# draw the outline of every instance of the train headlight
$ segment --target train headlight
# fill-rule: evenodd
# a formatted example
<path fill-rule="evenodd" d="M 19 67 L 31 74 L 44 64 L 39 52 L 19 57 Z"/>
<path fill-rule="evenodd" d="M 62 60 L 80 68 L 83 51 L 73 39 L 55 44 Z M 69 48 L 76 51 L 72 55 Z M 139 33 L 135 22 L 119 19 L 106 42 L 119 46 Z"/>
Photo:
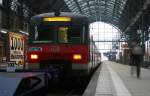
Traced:
<path fill-rule="evenodd" d="M 74 60 L 81 60 L 82 59 L 82 55 L 80 54 L 74 54 L 73 57 Z"/>
<path fill-rule="evenodd" d="M 31 54 L 30 57 L 32 59 L 38 59 L 38 55 L 36 54 Z"/>

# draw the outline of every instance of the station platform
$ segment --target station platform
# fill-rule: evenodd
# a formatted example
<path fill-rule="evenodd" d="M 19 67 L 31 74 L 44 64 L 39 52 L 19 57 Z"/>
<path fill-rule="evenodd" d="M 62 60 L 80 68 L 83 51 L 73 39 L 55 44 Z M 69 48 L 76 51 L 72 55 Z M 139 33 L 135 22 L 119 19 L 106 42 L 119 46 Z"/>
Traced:
<path fill-rule="evenodd" d="M 92 78 L 83 95 L 84 96 L 150 96 L 150 69 L 147 69 L 141 68 L 141 77 L 139 78 L 136 77 L 136 74 L 132 75 L 130 73 L 130 66 L 114 62 L 108 61 L 103 61 L 101 65 L 94 74 Z"/>

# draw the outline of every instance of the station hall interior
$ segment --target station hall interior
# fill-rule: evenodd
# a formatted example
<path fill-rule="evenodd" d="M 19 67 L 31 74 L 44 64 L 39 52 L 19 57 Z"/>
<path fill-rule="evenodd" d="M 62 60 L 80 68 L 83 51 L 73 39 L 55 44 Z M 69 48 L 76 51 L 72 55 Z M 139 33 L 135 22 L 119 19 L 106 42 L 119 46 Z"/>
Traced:
<path fill-rule="evenodd" d="M 82 15 L 87 17 L 89 25 L 88 24 L 89 37 L 83 32 L 86 35 L 81 36 L 87 40 L 81 40 L 75 37 L 75 44 L 79 40 L 86 45 L 88 41 L 87 37 L 92 40 L 91 44 L 95 43 L 97 55 L 98 56 L 100 52 L 100 58 L 94 59 L 89 56 L 90 60 L 94 61 L 95 64 L 99 62 L 94 60 L 100 60 L 101 63 L 107 63 L 113 62 L 118 63 L 114 66 L 110 64 L 110 65 L 117 69 L 116 65 L 119 63 L 123 64 L 125 66 L 130 64 L 130 50 L 132 46 L 132 42 L 136 41 L 139 42 L 143 49 L 143 55 L 141 67 L 144 68 L 150 68 L 150 0 L 0 0 L 0 70 L 7 69 L 6 62 L 16 62 L 15 69 L 28 69 L 29 64 L 28 61 L 28 52 L 33 50 L 38 51 L 43 51 L 44 47 L 34 46 L 28 48 L 29 39 L 31 35 L 32 25 L 34 17 L 35 15 L 35 20 L 43 15 L 37 15 L 39 14 L 55 12 L 66 12 L 74 14 Z M 72 59 L 82 59 L 82 55 L 76 52 L 71 59 L 74 62 L 79 62 Z M 67 64 L 65 61 L 66 59 L 65 55 L 51 54 L 56 57 L 56 60 L 61 58 L 60 56 L 64 57 L 65 59 L 57 62 L 64 62 Z M 109 63 L 104 66 L 102 73 L 107 74 L 103 71 L 111 71 L 111 68 L 104 68 L 109 65 Z M 71 66 L 76 69 L 80 69 L 79 67 L 85 68 L 88 67 L 83 65 L 77 66 L 75 64 Z M 67 27 L 60 27 L 60 29 L 55 30 L 54 32 L 60 30 L 68 30 Z M 31 58 L 35 59 L 38 58 L 35 51 Z M 56 46 L 54 46 L 54 51 L 61 50 Z M 117 93 L 113 96 L 132 96 L 130 95 L 116 95 Z M 114 94 L 107 90 L 106 88 L 107 92 L 101 92 L 106 94 L 108 93 Z M 36 32 L 38 30 L 37 26 L 33 28 Z M 95 96 L 102 96 L 98 93 L 95 93 Z M 82 96 L 88 96 L 88 92 Z M 55 26 L 54 25 L 54 29 L 58 27 L 59 25 Z M 81 50 L 81 54 L 86 50 Z M 113 72 L 109 74 L 114 76 Z M 55 64 L 55 60 L 51 62 Z M 36 74 L 32 76 L 36 76 L 40 74 Z M 92 53 L 92 56 L 95 56 L 95 54 Z M 45 15 L 45 22 L 47 17 Z M 61 48 L 66 48 L 63 46 L 61 46 Z M 69 52 L 65 50 L 66 54 Z M 31 60 L 32 63 L 36 63 L 35 62 Z M 135 96 L 141 96 L 139 95 L 132 95 Z M 62 41 L 64 45 L 65 41 Z M 89 45 L 91 49 L 92 45 Z M 74 48 L 78 50 L 78 47 Z M 94 64 L 91 66 L 97 66 Z M 118 68 L 121 68 L 120 64 Z M 144 95 L 146 96 L 150 95 L 150 92 L 148 95 Z M 83 26 L 87 26 L 86 24 Z M 36 39 L 36 33 L 35 36 Z"/>
<path fill-rule="evenodd" d="M 149 34 L 150 30 L 149 25 L 149 1 L 147 0 L 137 0 L 139 1 L 131 0 L 133 1 L 127 0 L 108 0 L 110 1 L 104 0 L 60 0 L 62 1 L 56 0 L 47 0 L 43 2 L 44 1 L 30 0 L 1 0 L 0 3 L 1 10 L 0 13 L 0 26 L 1 30 L 0 51 L 0 59 L 2 62 L 2 58 L 7 58 L 7 50 L 6 46 L 7 41 L 5 38 L 7 32 L 18 32 L 27 35 L 29 34 L 30 26 L 30 18 L 35 15 L 37 14 L 49 12 L 54 12 L 58 10 L 64 12 L 71 12 L 77 14 L 82 14 L 89 17 L 89 22 L 91 23 L 90 29 L 91 37 L 97 38 L 99 39 L 95 39 L 96 44 L 99 48 L 99 51 L 102 51 L 104 57 L 105 54 L 106 58 L 114 60 L 119 59 L 126 56 L 127 55 L 125 51 L 127 51 L 126 48 L 130 48 L 131 44 L 132 41 L 137 39 L 137 40 L 141 42 L 142 46 L 145 47 L 146 54 L 144 58 L 147 61 L 149 61 L 149 54 L 148 56 L 149 50 Z M 99 28 L 100 24 L 94 25 L 94 26 L 98 26 L 96 29 L 98 32 L 93 33 L 95 29 L 92 24 L 92 23 L 96 22 L 103 22 L 105 23 L 100 25 L 105 27 L 107 23 L 108 24 L 115 27 L 113 28 L 118 30 L 118 34 L 116 34 L 112 28 L 109 30 L 109 28 Z M 110 40 L 106 40 L 110 37 L 106 37 L 111 29 L 112 35 L 112 39 Z M 124 63 L 128 63 L 126 62 L 125 62 L 127 58 L 123 58 L 121 61 Z M 99 30 L 104 30 L 103 33 Z"/>

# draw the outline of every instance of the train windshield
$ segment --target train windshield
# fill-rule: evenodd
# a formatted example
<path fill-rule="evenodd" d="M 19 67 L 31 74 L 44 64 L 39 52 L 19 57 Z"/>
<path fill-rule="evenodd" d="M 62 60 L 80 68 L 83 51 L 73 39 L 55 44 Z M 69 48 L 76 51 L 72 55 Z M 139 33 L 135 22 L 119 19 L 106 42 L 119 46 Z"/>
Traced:
<path fill-rule="evenodd" d="M 42 43 L 47 42 L 54 42 L 54 38 L 55 28 L 52 26 L 34 26 L 34 33 L 35 31 L 34 38 L 34 42 L 44 42 Z"/>
<path fill-rule="evenodd" d="M 35 33 L 30 36 L 30 41 L 33 43 L 70 43 L 68 44 L 72 43 L 71 44 L 77 43 L 81 44 L 79 43 L 84 43 L 85 37 L 85 26 L 77 25 L 72 26 L 68 25 L 56 25 L 58 26 L 54 25 L 40 25 L 36 26 L 32 26 L 32 31 L 35 31 L 31 33 Z"/>

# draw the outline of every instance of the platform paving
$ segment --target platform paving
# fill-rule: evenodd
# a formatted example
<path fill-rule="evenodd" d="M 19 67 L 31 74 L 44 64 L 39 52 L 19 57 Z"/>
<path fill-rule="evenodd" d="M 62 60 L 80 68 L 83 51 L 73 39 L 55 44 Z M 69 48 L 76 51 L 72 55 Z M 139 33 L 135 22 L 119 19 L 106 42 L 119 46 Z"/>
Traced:
<path fill-rule="evenodd" d="M 109 66 L 114 70 L 115 70 L 115 71 L 123 82 L 124 84 L 131 94 L 131 96 L 150 96 L 150 69 L 147 69 L 141 68 L 141 77 L 138 79 L 135 74 L 133 77 L 130 73 L 130 66 L 117 63 L 113 62 L 105 61 L 105 63 Z"/>
<path fill-rule="evenodd" d="M 150 96 L 150 69 L 147 69 L 141 68 L 141 77 L 139 78 L 137 78 L 135 74 L 133 75 L 130 74 L 130 72 L 131 66 L 118 63 L 109 61 L 103 61 L 102 65 L 101 63 L 101 68 L 98 69 L 95 73 L 95 74 L 91 80 L 91 81 L 88 86 L 86 91 L 84 92 L 83 96 Z M 91 95 L 86 95 L 89 94 Z"/>

